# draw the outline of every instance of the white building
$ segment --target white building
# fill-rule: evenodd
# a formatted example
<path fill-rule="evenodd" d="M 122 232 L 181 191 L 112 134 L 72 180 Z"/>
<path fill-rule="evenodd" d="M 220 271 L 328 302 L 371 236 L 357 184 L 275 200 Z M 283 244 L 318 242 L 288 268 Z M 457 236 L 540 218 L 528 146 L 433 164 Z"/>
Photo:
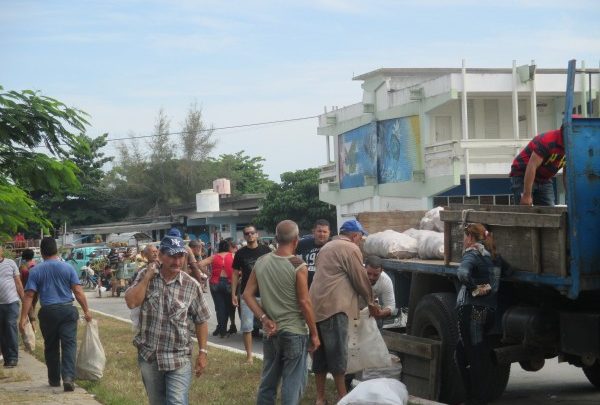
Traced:
<path fill-rule="evenodd" d="M 518 67 L 513 63 L 513 68 L 382 68 L 353 78 L 362 82 L 363 96 L 362 102 L 329 111 L 319 117 L 318 135 L 327 136 L 328 164 L 321 167 L 320 200 L 337 206 L 338 224 L 346 217 L 365 211 L 416 210 L 449 203 L 511 204 L 508 174 L 513 158 L 535 134 L 557 128 L 561 125 L 566 85 L 566 69 L 536 69 L 535 65 Z M 600 90 L 599 69 L 589 69 L 577 74 L 575 86 L 577 113 L 598 116 L 598 102 Z"/>

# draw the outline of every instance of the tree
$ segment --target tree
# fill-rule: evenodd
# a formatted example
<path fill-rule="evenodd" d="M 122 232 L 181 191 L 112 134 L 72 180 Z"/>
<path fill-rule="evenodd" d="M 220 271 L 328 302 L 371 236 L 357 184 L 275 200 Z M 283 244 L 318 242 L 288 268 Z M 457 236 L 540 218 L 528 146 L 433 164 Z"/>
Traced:
<path fill-rule="evenodd" d="M 70 159 L 79 169 L 77 178 L 81 185 L 81 189 L 76 192 L 66 193 L 54 193 L 42 195 L 36 198 L 44 209 L 55 226 L 61 226 L 65 221 L 72 225 L 80 225 L 113 221 L 122 215 L 122 202 L 108 190 L 103 180 L 106 175 L 102 169 L 105 164 L 111 162 L 114 158 L 105 156 L 101 149 L 107 145 L 108 133 L 96 138 L 92 138 L 82 134 L 77 137 L 73 146 L 69 152 Z"/>
<path fill-rule="evenodd" d="M 182 147 L 181 160 L 179 163 L 179 169 L 185 180 L 185 186 L 184 190 L 187 191 L 183 201 L 193 200 L 194 196 L 203 186 L 206 180 L 200 176 L 200 163 L 206 160 L 208 156 L 216 146 L 217 142 L 212 138 L 214 130 L 212 126 L 208 129 L 202 118 L 202 110 L 198 108 L 196 103 L 190 105 L 187 116 L 183 125 L 182 136 Z"/>
<path fill-rule="evenodd" d="M 76 142 L 76 132 L 84 132 L 87 124 L 86 118 L 87 114 L 82 111 L 68 107 L 59 101 L 30 90 L 5 92 L 0 85 L 0 202 L 0 238 L 6 238 L 20 229 L 26 230 L 32 224 L 49 227 L 50 223 L 34 201 L 25 190 L 33 188 L 50 192 L 64 190 L 76 191 L 80 185 L 76 177 L 78 170 L 74 163 L 64 159 L 67 155 L 65 147 L 72 147 Z M 44 145 L 50 155 L 35 152 L 31 149 Z"/>
<path fill-rule="evenodd" d="M 232 184 L 232 194 L 241 194 L 264 193 L 269 190 L 273 183 L 264 172 L 262 163 L 266 160 L 261 157 L 252 157 L 245 155 L 243 150 L 233 154 L 221 154 L 218 159 L 211 159 L 212 167 L 209 168 L 213 175 L 213 179 L 222 177 L 230 179 Z"/>
<path fill-rule="evenodd" d="M 274 231 L 278 222 L 287 219 L 295 220 L 301 231 L 309 231 L 317 219 L 325 219 L 329 221 L 332 229 L 336 229 L 336 214 L 335 207 L 319 200 L 318 186 L 319 176 L 319 169 L 313 168 L 281 174 L 281 183 L 273 185 L 268 192 L 260 212 L 255 221 L 270 231 Z"/>

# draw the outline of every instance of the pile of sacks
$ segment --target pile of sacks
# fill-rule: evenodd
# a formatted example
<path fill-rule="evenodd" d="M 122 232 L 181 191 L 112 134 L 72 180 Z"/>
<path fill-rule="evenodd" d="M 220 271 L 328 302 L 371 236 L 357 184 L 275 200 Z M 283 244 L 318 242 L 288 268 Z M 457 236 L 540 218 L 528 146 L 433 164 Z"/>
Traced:
<path fill-rule="evenodd" d="M 391 230 L 375 233 L 369 235 L 363 247 L 365 255 L 375 255 L 386 258 L 403 259 L 408 259 L 417 257 L 421 259 L 444 259 L 444 236 L 443 231 L 444 225 L 440 218 L 440 211 L 444 208 L 440 207 L 436 207 L 426 213 L 420 222 L 420 229 L 416 229 L 412 228 L 402 233 Z"/>

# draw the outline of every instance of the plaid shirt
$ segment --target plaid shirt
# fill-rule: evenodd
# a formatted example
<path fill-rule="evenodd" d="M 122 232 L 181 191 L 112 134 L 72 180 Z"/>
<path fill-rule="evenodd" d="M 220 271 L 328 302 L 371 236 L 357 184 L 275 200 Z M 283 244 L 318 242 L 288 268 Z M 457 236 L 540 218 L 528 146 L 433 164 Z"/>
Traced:
<path fill-rule="evenodd" d="M 150 281 L 145 298 L 141 306 L 140 323 L 140 330 L 134 338 L 133 344 L 137 347 L 140 355 L 146 361 L 157 360 L 158 370 L 167 371 L 178 369 L 188 362 L 192 352 L 192 339 L 188 325 L 190 319 L 196 324 L 205 323 L 210 317 L 210 312 L 204 299 L 199 284 L 187 274 L 181 271 L 174 279 L 167 283 L 160 274 Z M 132 286 L 137 285 L 148 269 L 144 268 L 140 270 Z"/>

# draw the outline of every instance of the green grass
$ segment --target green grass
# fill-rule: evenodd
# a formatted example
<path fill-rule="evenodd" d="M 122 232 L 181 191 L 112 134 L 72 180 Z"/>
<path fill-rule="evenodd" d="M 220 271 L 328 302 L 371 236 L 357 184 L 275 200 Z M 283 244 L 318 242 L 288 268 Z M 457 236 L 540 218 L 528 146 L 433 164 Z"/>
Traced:
<path fill-rule="evenodd" d="M 98 323 L 100 336 L 107 358 L 103 379 L 94 382 L 80 380 L 76 383 L 95 396 L 99 402 L 109 405 L 140 405 L 148 402 L 137 363 L 137 350 L 132 344 L 133 335 L 130 324 L 100 315 L 94 315 Z M 198 378 L 193 377 L 190 393 L 190 404 L 219 404 L 236 405 L 255 404 L 256 394 L 260 379 L 262 361 L 257 359 L 252 366 L 244 365 L 245 355 L 230 352 L 211 347 L 207 368 L 202 376 Z M 302 404 L 313 404 L 315 400 L 314 376 L 310 375 Z M 43 362 L 43 340 L 41 333 L 36 333 L 36 348 L 34 355 Z M 332 383 L 328 380 L 327 393 L 329 403 L 335 403 L 335 391 Z M 81 324 L 78 330 L 78 338 L 80 343 L 84 329 Z M 193 360 L 195 361 L 197 350 L 196 344 Z"/>

